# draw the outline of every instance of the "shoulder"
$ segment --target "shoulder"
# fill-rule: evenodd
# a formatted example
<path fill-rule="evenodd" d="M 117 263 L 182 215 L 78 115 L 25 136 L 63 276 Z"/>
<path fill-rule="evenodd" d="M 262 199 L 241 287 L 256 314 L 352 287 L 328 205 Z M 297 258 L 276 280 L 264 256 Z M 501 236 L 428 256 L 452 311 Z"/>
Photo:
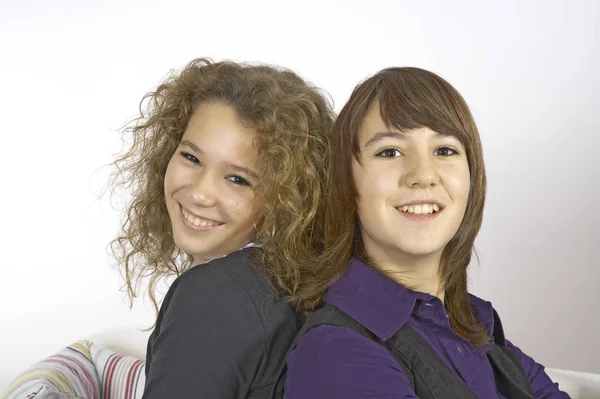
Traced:
<path fill-rule="evenodd" d="M 148 345 L 148 362 L 147 372 L 150 391 L 163 397 L 164 390 L 174 393 L 168 397 L 189 396 L 189 392 L 202 392 L 211 397 L 233 397 L 232 392 L 246 392 L 254 386 L 260 387 L 266 385 L 274 378 L 271 368 L 281 362 L 296 332 L 296 320 L 291 308 L 271 294 L 269 282 L 253 269 L 251 258 L 253 251 L 245 249 L 188 270 L 175 280 L 164 300 L 156 326 Z M 187 393 L 179 395 L 173 394 L 183 390 Z"/>
<path fill-rule="evenodd" d="M 492 336 L 495 344 L 506 347 L 515 352 L 515 348 L 505 337 L 501 319 L 498 313 L 491 302 L 482 299 L 469 293 L 470 300 L 480 322 L 489 327 Z M 514 353 L 518 356 L 520 354 Z"/>
<path fill-rule="evenodd" d="M 246 282 L 249 278 L 254 281 L 263 280 L 254 266 L 254 260 L 256 257 L 258 249 L 254 248 L 246 248 L 241 250 L 233 252 L 224 257 L 212 260 L 206 263 L 194 266 L 183 273 L 176 279 L 173 285 L 180 289 L 178 286 L 186 286 L 200 284 L 206 284 L 215 281 L 225 280 Z"/>
<path fill-rule="evenodd" d="M 568 397 L 565 393 L 560 391 L 557 384 L 552 382 L 548 375 L 545 372 L 544 366 L 538 363 L 505 337 L 504 329 L 499 314 L 489 301 L 486 301 L 473 295 L 470 295 L 471 302 L 480 320 L 489 326 L 493 333 L 495 343 L 513 353 L 517 362 L 521 365 L 533 389 L 535 397 Z"/>
<path fill-rule="evenodd" d="M 315 398 L 328 397 L 364 398 L 377 397 L 385 398 L 404 393 L 410 394 L 412 390 L 409 380 L 404 374 L 401 367 L 387 350 L 376 342 L 347 327 L 326 325 L 321 325 L 306 332 L 288 358 L 288 371 L 285 388 L 286 398 L 307 397 Z"/>
<path fill-rule="evenodd" d="M 224 322 L 228 330 L 235 326 L 244 328 L 247 335 L 253 330 L 255 335 L 260 333 L 264 339 L 268 340 L 282 329 L 296 332 L 296 317 L 290 305 L 278 295 L 277 291 L 270 282 L 254 265 L 257 248 L 246 248 L 219 259 L 189 269 L 174 281 L 164 299 L 154 333 L 160 333 L 164 324 L 196 325 L 212 323 L 214 329 L 223 328 Z"/>
<path fill-rule="evenodd" d="M 297 345 L 294 352 L 299 353 L 304 352 L 309 353 L 314 350 L 325 350 L 331 352 L 339 350 L 346 352 L 345 349 L 356 346 L 369 348 L 377 351 L 388 352 L 381 345 L 369 338 L 350 328 L 342 326 L 324 325 L 320 325 L 309 330 L 302 336 Z M 352 356 L 351 352 L 349 355 Z"/>
<path fill-rule="evenodd" d="M 202 300 L 202 302 L 213 300 L 225 301 L 234 300 L 242 300 L 261 301 L 265 299 L 277 300 L 277 290 L 257 268 L 255 264 L 256 248 L 247 248 L 232 253 L 222 258 L 216 259 L 204 264 L 195 266 L 186 271 L 173 282 L 166 299 L 172 301 L 174 297 L 192 300 Z"/>
<path fill-rule="evenodd" d="M 493 315 L 495 310 L 491 302 L 478 297 L 472 294 L 469 294 L 469 299 L 480 321 L 485 323 L 493 321 Z"/>
<path fill-rule="evenodd" d="M 290 356 L 291 363 L 304 363 L 313 367 L 313 362 L 318 361 L 320 367 L 327 368 L 332 365 L 349 361 L 359 361 L 366 358 L 379 361 L 396 363 L 390 353 L 380 344 L 350 328 L 341 326 L 321 325 L 308 330 L 299 341 L 296 347 Z M 326 360 L 325 364 L 319 361 Z"/>
<path fill-rule="evenodd" d="M 477 317 L 477 319 L 487 327 L 491 336 L 494 336 L 495 339 L 502 337 L 502 342 L 504 334 L 501 323 L 498 315 L 491 302 L 485 300 L 469 293 L 469 299 Z"/>
<path fill-rule="evenodd" d="M 247 328 L 250 324 L 255 327 L 251 329 L 258 333 L 258 328 L 262 329 L 259 314 L 255 311 L 253 298 L 248 287 L 252 285 L 252 279 L 242 278 L 244 270 L 251 267 L 251 251 L 244 250 L 235 252 L 223 258 L 214 260 L 204 264 L 195 266 L 181 274 L 172 284 L 163 302 L 157 327 L 167 324 L 176 324 L 196 326 L 209 323 L 216 327 L 222 323 L 235 324 L 244 323 Z"/>

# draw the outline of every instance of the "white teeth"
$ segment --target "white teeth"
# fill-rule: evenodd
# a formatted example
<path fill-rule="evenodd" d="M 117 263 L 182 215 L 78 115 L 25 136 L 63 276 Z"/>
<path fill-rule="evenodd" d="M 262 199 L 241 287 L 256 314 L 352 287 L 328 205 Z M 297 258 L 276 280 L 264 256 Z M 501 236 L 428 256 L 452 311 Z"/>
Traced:
<path fill-rule="evenodd" d="M 190 223 L 197 227 L 210 227 L 218 225 L 218 223 L 197 218 L 192 215 L 184 210 L 183 211 L 183 215 L 186 220 Z"/>
<path fill-rule="evenodd" d="M 407 206 L 403 206 L 399 209 L 403 212 L 419 215 L 422 214 L 431 214 L 437 212 L 441 211 L 440 210 L 439 206 L 436 204 L 419 204 L 421 205 Z"/>

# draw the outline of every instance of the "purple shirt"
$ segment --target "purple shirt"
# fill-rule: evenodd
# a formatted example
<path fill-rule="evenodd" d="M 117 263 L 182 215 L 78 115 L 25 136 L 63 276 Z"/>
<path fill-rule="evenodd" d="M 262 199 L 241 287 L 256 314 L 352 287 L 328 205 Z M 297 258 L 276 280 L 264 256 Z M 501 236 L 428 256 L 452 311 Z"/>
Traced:
<path fill-rule="evenodd" d="M 443 304 L 437 297 L 408 289 L 358 260 L 353 260 L 344 275 L 327 290 L 323 301 L 335 306 L 350 316 L 382 340 L 387 340 L 406 323 L 423 337 L 433 350 L 451 369 L 455 370 L 478 397 L 487 399 L 504 398 L 497 390 L 491 364 L 486 355 L 491 346 L 476 348 L 452 330 Z M 303 337 L 288 358 L 288 371 L 285 389 L 285 399 L 352 398 L 402 399 L 417 398 L 401 367 L 388 351 L 377 343 L 348 328 L 328 325 L 311 329 Z M 507 347 L 514 351 L 524 368 L 531 383 L 536 398 L 570 398 L 566 393 L 559 391 L 558 384 L 552 382 L 541 366 L 507 340 Z M 490 337 L 494 327 L 493 307 L 490 303 L 471 295 L 471 300 L 480 321 L 490 329 Z"/>

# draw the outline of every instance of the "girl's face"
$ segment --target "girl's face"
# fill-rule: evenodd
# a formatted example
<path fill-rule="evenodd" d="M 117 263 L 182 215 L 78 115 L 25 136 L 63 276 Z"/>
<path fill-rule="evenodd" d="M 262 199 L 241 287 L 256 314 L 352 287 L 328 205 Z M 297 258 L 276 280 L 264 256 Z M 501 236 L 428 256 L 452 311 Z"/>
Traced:
<path fill-rule="evenodd" d="M 164 181 L 164 190 L 167 207 L 172 226 L 175 243 L 182 251 L 192 255 L 196 264 L 226 255 L 244 246 L 253 240 L 255 232 L 254 225 L 258 219 L 253 187 L 258 183 L 258 173 L 256 167 L 257 152 L 253 145 L 256 132 L 243 126 L 238 119 L 234 110 L 229 106 L 219 103 L 206 102 L 199 105 L 192 115 L 178 147 L 169 162 Z"/>
<path fill-rule="evenodd" d="M 454 137 L 441 135 L 427 127 L 404 132 L 387 128 L 380 115 L 379 102 L 374 102 L 364 118 L 359 133 L 360 162 L 354 158 L 352 167 L 354 180 L 358 192 L 357 209 L 364 246 L 367 254 L 379 262 L 407 262 L 433 256 L 439 259 L 444 248 L 456 233 L 462 221 L 466 208 L 470 185 L 470 174 L 464 146 Z"/>

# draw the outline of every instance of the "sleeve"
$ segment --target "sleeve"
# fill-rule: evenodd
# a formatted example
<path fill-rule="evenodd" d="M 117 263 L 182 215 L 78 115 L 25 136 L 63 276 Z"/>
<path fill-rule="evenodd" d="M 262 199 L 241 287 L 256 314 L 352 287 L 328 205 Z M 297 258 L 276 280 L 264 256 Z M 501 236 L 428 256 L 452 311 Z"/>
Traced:
<path fill-rule="evenodd" d="M 147 379 L 143 399 L 202 397 L 207 398 L 244 398 L 261 364 L 261 359 L 265 352 L 265 333 L 261 319 L 250 296 L 242 286 L 217 267 L 202 267 L 198 270 L 193 269 L 181 275 L 160 320 L 160 329 L 154 337 L 151 361 L 147 368 Z"/>
<path fill-rule="evenodd" d="M 346 327 L 330 326 L 319 326 L 307 332 L 302 338 L 293 352 L 289 355 L 287 363 L 288 368 L 284 394 L 284 399 L 335 399 L 339 398 L 350 399 L 356 398 L 367 399 L 371 398 L 384 399 L 417 399 L 408 379 L 390 353 L 375 342 Z"/>
<path fill-rule="evenodd" d="M 507 340 L 506 344 L 516 355 L 523 367 L 533 388 L 534 396 L 537 399 L 569 399 L 570 397 L 567 393 L 560 391 L 557 383 L 554 383 L 546 373 L 544 366 L 535 362 L 532 358 L 523 353 L 520 349 Z"/>

